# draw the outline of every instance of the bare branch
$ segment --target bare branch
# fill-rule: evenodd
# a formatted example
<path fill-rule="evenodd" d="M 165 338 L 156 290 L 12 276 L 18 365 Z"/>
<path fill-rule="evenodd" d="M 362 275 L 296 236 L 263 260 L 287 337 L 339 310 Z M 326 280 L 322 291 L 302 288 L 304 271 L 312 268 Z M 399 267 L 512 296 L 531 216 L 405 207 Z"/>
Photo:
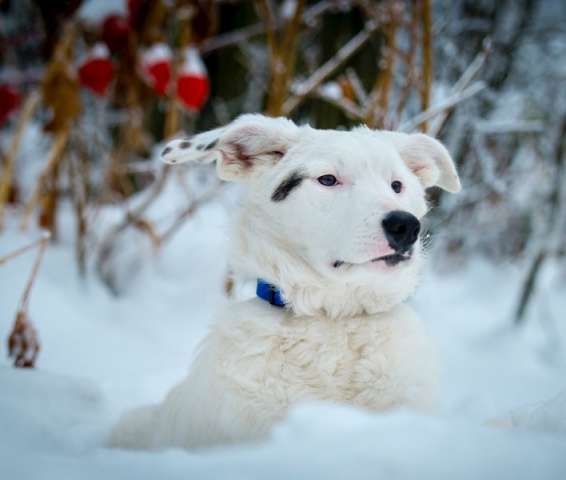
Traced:
<path fill-rule="evenodd" d="M 434 106 L 405 122 L 400 126 L 400 130 L 405 131 L 412 131 L 417 128 L 423 123 L 435 117 L 440 114 L 449 110 L 471 97 L 475 95 L 486 87 L 485 82 L 479 81 L 473 84 L 468 88 L 456 94 L 450 96 L 440 103 Z"/>
<path fill-rule="evenodd" d="M 12 138 L 2 174 L 0 178 L 0 231 L 3 227 L 4 213 L 5 205 L 12 187 L 13 173 L 15 161 L 26 127 L 40 102 L 40 96 L 37 91 L 33 91 L 27 98 L 18 119 Z"/>
<path fill-rule="evenodd" d="M 36 240 L 29 244 L 19 248 L 3 256 L 0 256 L 0 266 L 12 259 L 33 249 L 37 247 L 45 238 L 49 239 L 50 235 L 49 231 L 45 231 L 43 235 L 40 239 Z"/>
<path fill-rule="evenodd" d="M 451 89 L 452 94 L 458 94 L 468 87 L 468 86 L 475 78 L 483 66 L 491 50 L 489 43 L 486 43 L 483 49 L 476 56 Z M 440 132 L 448 119 L 452 110 L 446 110 L 439 115 L 435 123 L 428 128 L 428 133 L 433 136 L 437 136 Z"/>
<path fill-rule="evenodd" d="M 430 99 L 432 87 L 432 11 L 431 0 L 421 0 L 421 23 L 423 35 L 422 36 L 422 77 L 423 83 L 420 91 L 421 97 L 421 107 L 422 111 L 428 110 L 430 106 Z M 420 125 L 422 131 L 426 132 L 427 128 L 426 119 Z"/>
<path fill-rule="evenodd" d="M 354 120 L 358 121 L 363 122 L 365 118 L 364 112 L 355 104 L 346 98 L 343 97 L 337 98 L 331 95 L 326 94 L 322 88 L 318 88 L 313 94 L 323 100 L 335 106 L 339 109 L 348 117 Z"/>
<path fill-rule="evenodd" d="M 294 111 L 302 102 L 306 97 L 314 91 L 326 80 L 333 74 L 353 55 L 367 42 L 376 28 L 375 23 L 369 23 L 364 30 L 360 32 L 351 39 L 330 59 L 320 67 L 304 82 L 298 88 L 294 96 L 288 99 L 283 106 L 283 114 L 288 115 Z"/>
<path fill-rule="evenodd" d="M 358 75 L 353 68 L 348 68 L 346 72 L 346 76 L 353 89 L 354 92 L 360 104 L 366 104 L 369 98 L 367 93 L 364 88 Z"/>
<path fill-rule="evenodd" d="M 63 130 L 57 133 L 53 141 L 46 165 L 41 173 L 31 197 L 25 206 L 24 209 L 21 222 L 21 228 L 24 229 L 28 226 L 34 208 L 38 203 L 43 191 L 45 183 L 60 162 L 63 157 L 63 153 L 68 141 L 70 131 L 70 127 L 66 126 Z"/>

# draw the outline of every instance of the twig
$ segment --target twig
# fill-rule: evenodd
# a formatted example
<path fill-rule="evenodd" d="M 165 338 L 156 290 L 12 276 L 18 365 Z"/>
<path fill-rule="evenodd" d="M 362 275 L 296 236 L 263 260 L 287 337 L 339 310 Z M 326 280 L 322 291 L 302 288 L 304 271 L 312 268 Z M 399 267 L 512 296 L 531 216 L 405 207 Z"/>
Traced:
<path fill-rule="evenodd" d="M 455 96 L 465 90 L 474 79 L 483 66 L 491 50 L 490 43 L 486 42 L 481 52 L 479 52 L 471 63 L 451 89 L 451 93 Z M 453 110 L 451 109 L 447 109 L 438 116 L 435 123 L 428 128 L 428 133 L 433 136 L 438 136 Z"/>
<path fill-rule="evenodd" d="M 29 303 L 31 292 L 33 286 L 46 249 L 48 245 L 50 237 L 50 233 L 46 230 L 40 239 L 29 245 L 7 255 L 2 259 L 5 261 L 27 251 L 33 246 L 38 248 L 38 252 L 19 304 L 14 324 L 8 339 L 8 352 L 10 357 L 14 359 L 14 366 L 22 368 L 33 368 L 40 348 L 37 332 L 29 318 L 28 311 Z"/>
<path fill-rule="evenodd" d="M 201 44 L 200 49 L 201 54 L 206 55 L 216 50 L 226 47 L 242 43 L 265 32 L 265 26 L 261 23 L 257 23 L 252 25 L 227 33 L 210 38 L 206 40 Z"/>
<path fill-rule="evenodd" d="M 364 30 L 360 32 L 347 42 L 335 55 L 316 70 L 306 81 L 302 83 L 293 96 L 286 101 L 283 106 L 283 115 L 290 115 L 302 102 L 304 98 L 314 91 L 327 79 L 334 73 L 371 38 L 372 33 L 377 29 L 375 23 L 369 23 Z"/>
<path fill-rule="evenodd" d="M 115 243 L 120 234 L 125 231 L 128 227 L 135 226 L 134 223 L 141 218 L 145 212 L 159 196 L 165 186 L 171 170 L 169 166 L 164 166 L 159 176 L 152 185 L 146 199 L 134 209 L 126 212 L 123 219 L 111 229 L 100 243 L 97 257 L 96 268 L 97 273 L 104 283 L 115 293 L 117 292 L 109 282 L 105 274 L 104 265 L 111 259 Z"/>
<path fill-rule="evenodd" d="M 206 55 L 216 50 L 227 47 L 243 43 L 254 37 L 266 32 L 266 28 L 265 23 L 259 23 L 253 24 L 231 32 L 226 33 L 207 39 L 201 44 L 199 48 L 202 55 Z M 305 11 L 301 18 L 302 23 L 306 26 L 310 24 L 327 11 L 337 7 L 334 1 L 320 1 L 307 9 Z M 282 23 L 276 21 L 272 26 L 277 32 L 283 27 Z"/>
<path fill-rule="evenodd" d="M 15 162 L 23 136 L 25 129 L 40 101 L 40 96 L 37 91 L 33 91 L 27 98 L 20 114 L 14 131 L 2 174 L 0 178 L 0 230 L 3 229 L 5 205 L 7 201 L 12 187 L 13 173 Z"/>
<path fill-rule="evenodd" d="M 86 243 L 86 239 L 88 231 L 88 226 L 86 212 L 87 207 L 88 185 L 87 158 L 84 149 L 80 148 L 78 153 L 70 158 L 68 164 L 68 170 L 71 199 L 73 205 L 76 218 L 76 237 L 75 254 L 77 262 L 79 274 L 83 278 L 86 274 L 86 258 L 87 252 Z"/>
<path fill-rule="evenodd" d="M 315 95 L 321 99 L 333 105 L 343 111 L 346 116 L 352 119 L 357 121 L 364 122 L 365 118 L 364 112 L 354 103 L 346 98 L 342 97 L 338 98 L 325 94 L 321 88 L 319 88 L 315 91 Z"/>
<path fill-rule="evenodd" d="M 352 68 L 348 68 L 346 71 L 346 77 L 351 85 L 354 92 L 359 103 L 359 104 L 364 105 L 368 100 L 368 95 L 364 88 L 360 79 L 356 71 Z"/>
<path fill-rule="evenodd" d="M 411 5 L 411 13 L 410 20 L 408 24 L 409 48 L 407 54 L 404 58 L 406 66 L 406 73 L 404 82 L 399 91 L 399 98 L 396 110 L 396 117 L 395 126 L 397 127 L 404 109 L 414 88 L 417 75 L 416 74 L 415 62 L 417 49 L 418 37 L 419 11 L 418 13 L 418 0 L 412 0 Z"/>
<path fill-rule="evenodd" d="M 417 115 L 411 119 L 400 125 L 400 130 L 407 131 L 412 131 L 424 122 L 429 120 L 461 103 L 471 97 L 475 95 L 486 87 L 485 82 L 477 81 L 469 87 L 461 92 L 451 95 L 442 102 Z"/>
<path fill-rule="evenodd" d="M 49 243 L 51 236 L 50 231 L 44 231 L 41 238 L 38 242 L 38 253 L 32 268 L 32 270 L 20 302 L 19 310 L 27 312 L 29 303 L 30 294 L 39 270 L 46 249 Z"/>
<path fill-rule="evenodd" d="M 562 117 L 553 154 L 555 166 L 554 181 L 553 187 L 549 195 L 550 210 L 548 217 L 548 228 L 545 234 L 545 238 L 553 239 L 556 228 L 562 226 L 559 220 L 560 205 L 562 197 L 565 158 L 566 154 L 566 113 Z M 526 311 L 534 293 L 538 277 L 546 260 L 551 253 L 552 255 L 555 245 L 550 241 L 546 240 L 540 248 L 533 260 L 523 284 L 514 318 L 516 326 L 524 323 Z"/>
<path fill-rule="evenodd" d="M 160 240 L 160 245 L 162 245 L 170 239 L 180 228 L 184 223 L 187 220 L 201 207 L 216 197 L 216 196 L 225 184 L 220 181 L 216 186 L 211 188 L 208 192 L 193 201 L 189 206 L 179 213 L 169 227 L 159 236 Z"/>
<path fill-rule="evenodd" d="M 29 244 L 19 248 L 3 256 L 0 256 L 0 266 L 14 258 L 31 250 L 37 247 L 44 239 L 43 237 L 37 240 L 36 240 Z M 48 231 L 43 234 L 49 239 L 50 235 Z"/>
<path fill-rule="evenodd" d="M 28 225 L 35 206 L 38 202 L 43 190 L 45 182 L 57 166 L 62 158 L 63 156 L 63 152 L 67 143 L 70 131 L 70 127 L 68 126 L 61 131 L 57 133 L 53 141 L 46 165 L 41 173 L 31 197 L 24 208 L 21 224 L 21 228 L 25 229 Z"/>
<path fill-rule="evenodd" d="M 421 110 L 424 111 L 428 110 L 430 106 L 430 100 L 432 85 L 432 35 L 431 31 L 432 27 L 432 13 L 431 0 L 421 0 L 421 11 L 422 41 L 422 87 L 420 92 L 421 100 Z M 423 132 L 427 132 L 427 126 L 426 119 L 419 124 Z"/>
<path fill-rule="evenodd" d="M 266 113 L 272 116 L 278 116 L 284 114 L 283 105 L 288 94 L 290 81 L 293 77 L 296 57 L 297 40 L 300 30 L 302 14 L 307 0 L 296 0 L 292 17 L 286 22 L 282 36 L 276 35 L 276 22 L 270 0 L 260 0 L 258 4 L 266 26 L 268 47 L 270 52 L 270 85 L 267 102 Z"/>

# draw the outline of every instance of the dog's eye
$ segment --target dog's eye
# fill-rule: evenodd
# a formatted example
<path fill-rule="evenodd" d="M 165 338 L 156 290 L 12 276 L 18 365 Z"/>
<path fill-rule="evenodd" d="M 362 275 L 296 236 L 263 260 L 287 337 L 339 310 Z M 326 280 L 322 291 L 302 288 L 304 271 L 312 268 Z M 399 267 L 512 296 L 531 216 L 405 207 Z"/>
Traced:
<path fill-rule="evenodd" d="M 338 183 L 337 179 L 334 175 L 326 174 L 328 175 L 323 175 L 319 177 L 317 179 L 320 184 L 328 187 L 336 185 Z"/>
<path fill-rule="evenodd" d="M 395 193 L 400 193 L 402 189 L 402 185 L 403 186 L 401 182 L 396 180 L 391 183 L 391 187 Z"/>

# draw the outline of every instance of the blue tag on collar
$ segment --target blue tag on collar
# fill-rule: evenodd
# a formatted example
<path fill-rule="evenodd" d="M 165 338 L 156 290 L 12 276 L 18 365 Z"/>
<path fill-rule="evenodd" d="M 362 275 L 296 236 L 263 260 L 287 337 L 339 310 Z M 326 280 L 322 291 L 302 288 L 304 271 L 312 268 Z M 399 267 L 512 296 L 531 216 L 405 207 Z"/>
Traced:
<path fill-rule="evenodd" d="M 272 305 L 278 307 L 285 307 L 286 303 L 283 301 L 282 297 L 281 292 L 278 287 L 265 281 L 259 278 L 257 281 L 256 296 L 268 302 Z"/>

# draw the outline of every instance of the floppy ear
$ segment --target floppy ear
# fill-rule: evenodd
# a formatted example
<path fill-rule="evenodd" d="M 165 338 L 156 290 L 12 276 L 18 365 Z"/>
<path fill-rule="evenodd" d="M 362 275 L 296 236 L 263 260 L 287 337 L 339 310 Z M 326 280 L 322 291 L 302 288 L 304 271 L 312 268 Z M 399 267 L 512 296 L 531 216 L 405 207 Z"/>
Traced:
<path fill-rule="evenodd" d="M 275 164 L 297 140 L 299 129 L 292 121 L 284 118 L 272 118 L 257 114 L 247 114 L 239 117 L 227 126 L 199 134 L 189 139 L 179 139 L 169 142 L 161 153 L 161 158 L 165 163 L 176 164 L 191 161 L 199 163 L 211 163 L 215 160 L 218 175 L 221 179 L 229 181 L 244 181 L 247 177 Z"/>
<path fill-rule="evenodd" d="M 449 153 L 442 143 L 430 136 L 421 133 L 409 134 L 398 132 L 381 132 L 388 136 L 393 142 L 400 153 L 401 157 L 412 171 L 419 179 L 425 188 L 437 186 L 451 193 L 458 193 L 461 189 L 461 184 L 453 161 Z"/>

